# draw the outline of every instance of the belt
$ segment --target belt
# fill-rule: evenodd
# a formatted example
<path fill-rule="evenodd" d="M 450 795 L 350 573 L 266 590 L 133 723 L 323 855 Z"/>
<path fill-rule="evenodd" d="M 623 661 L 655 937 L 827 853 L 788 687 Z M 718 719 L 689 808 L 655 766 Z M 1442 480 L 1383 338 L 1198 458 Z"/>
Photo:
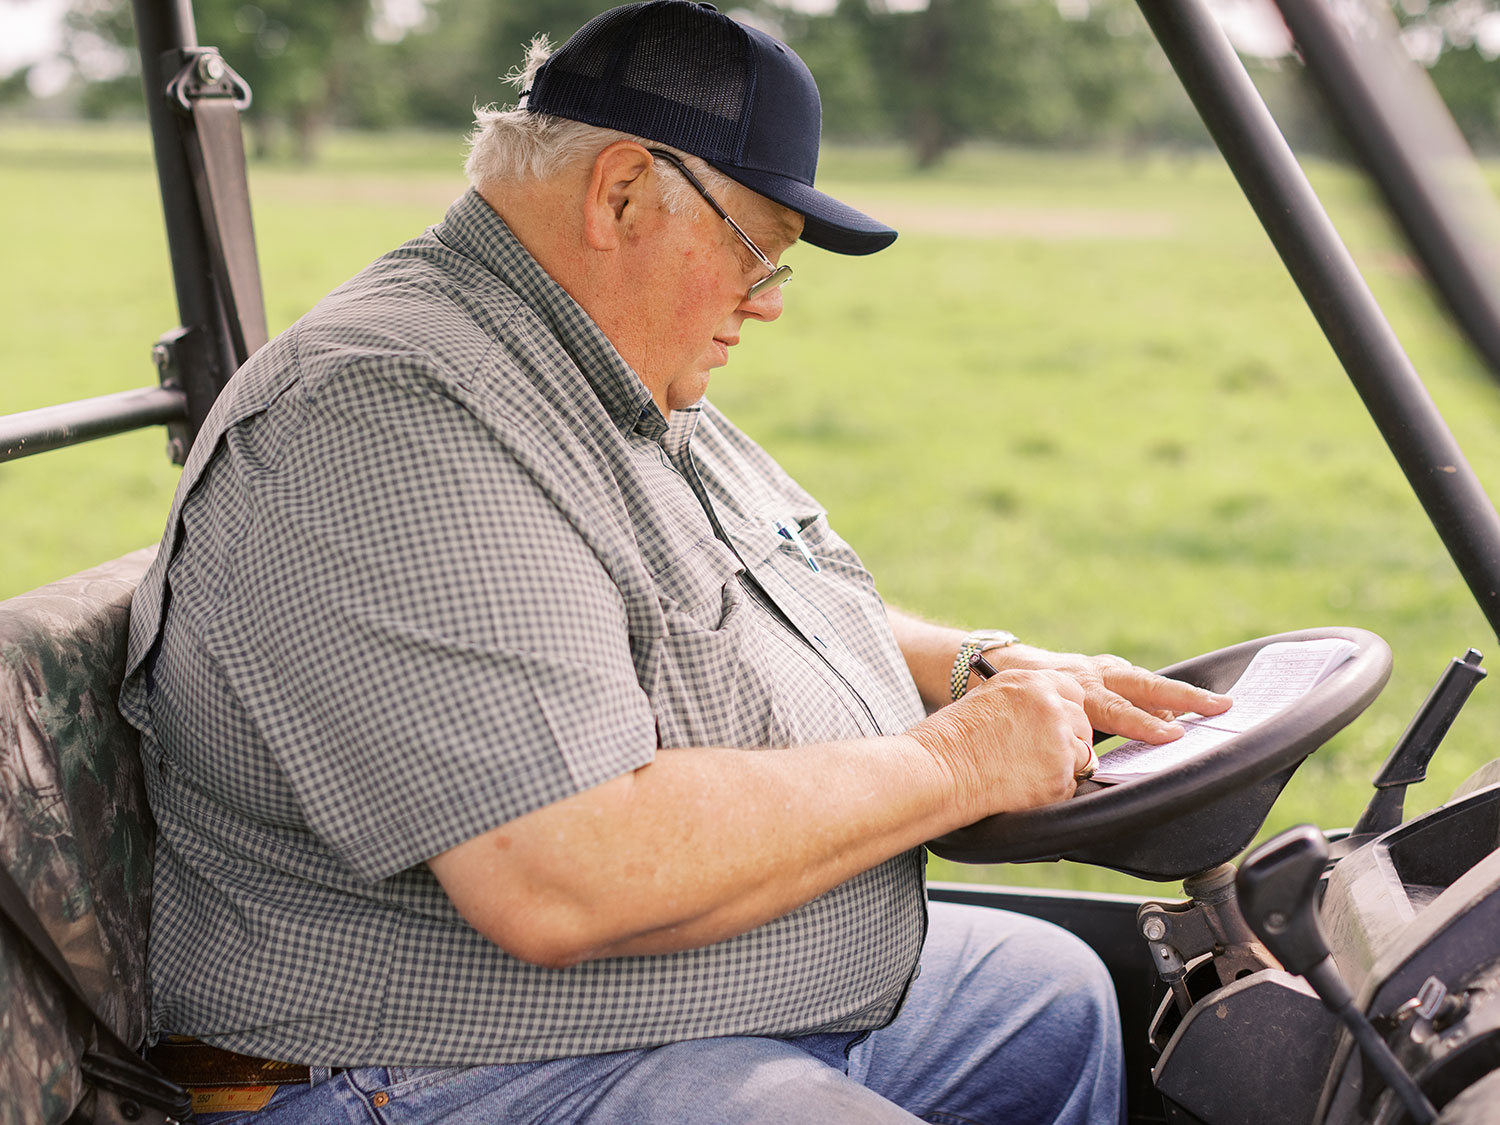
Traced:
<path fill-rule="evenodd" d="M 203 1113 L 232 1111 L 249 1112 L 263 1108 L 282 1085 L 307 1085 L 311 1080 L 310 1067 L 238 1054 L 188 1037 L 168 1035 L 147 1051 L 146 1058 L 165 1075 L 186 1089 L 192 1097 L 194 1111 Z"/>

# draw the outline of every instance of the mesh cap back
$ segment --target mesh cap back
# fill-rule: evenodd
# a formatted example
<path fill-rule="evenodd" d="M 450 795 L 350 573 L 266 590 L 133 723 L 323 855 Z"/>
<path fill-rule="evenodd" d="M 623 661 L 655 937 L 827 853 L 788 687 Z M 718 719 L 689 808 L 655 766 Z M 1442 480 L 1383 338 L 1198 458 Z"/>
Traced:
<path fill-rule="evenodd" d="M 526 109 L 649 138 L 702 158 L 731 178 L 805 216 L 804 241 L 843 253 L 869 253 L 891 243 L 896 232 L 813 188 L 821 123 L 821 104 L 813 78 L 796 54 L 774 38 L 722 15 L 710 5 L 679 0 L 650 0 L 610 10 L 591 20 L 556 51 L 535 74 Z"/>
<path fill-rule="evenodd" d="M 622 119 L 633 123 L 627 131 L 667 143 L 706 159 L 736 159 L 742 145 L 747 122 L 742 111 L 754 79 L 748 37 L 739 25 L 728 19 L 706 20 L 697 17 L 696 6 L 679 0 L 664 0 L 644 6 L 613 9 L 587 24 L 545 63 L 534 84 L 527 108 L 614 129 Z"/>

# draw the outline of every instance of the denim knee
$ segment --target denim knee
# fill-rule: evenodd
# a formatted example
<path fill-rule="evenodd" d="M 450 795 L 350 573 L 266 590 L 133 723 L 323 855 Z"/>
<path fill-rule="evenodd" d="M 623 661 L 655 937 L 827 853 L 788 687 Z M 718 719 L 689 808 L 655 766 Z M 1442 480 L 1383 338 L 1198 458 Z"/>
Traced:
<path fill-rule="evenodd" d="M 918 1114 L 932 1121 L 954 1118 L 980 1122 L 1118 1123 L 1122 1112 L 1123 1050 L 1115 990 L 1110 974 L 1090 946 L 1066 930 L 1033 918 L 982 908 L 936 903 L 921 976 L 912 991 L 913 1010 L 897 1019 L 894 1047 L 925 1056 L 927 1079 L 907 1074 L 896 1081 L 904 1098 L 920 1094 Z M 904 1030 L 900 1025 L 908 1013 L 912 1018 Z"/>

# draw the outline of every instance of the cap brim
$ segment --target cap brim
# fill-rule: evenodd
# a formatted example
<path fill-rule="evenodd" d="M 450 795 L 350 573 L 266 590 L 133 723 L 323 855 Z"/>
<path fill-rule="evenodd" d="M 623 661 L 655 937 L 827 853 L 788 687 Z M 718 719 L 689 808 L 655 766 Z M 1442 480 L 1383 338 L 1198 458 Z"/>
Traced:
<path fill-rule="evenodd" d="M 771 173 L 708 161 L 722 173 L 754 191 L 801 214 L 806 219 L 801 241 L 839 254 L 862 255 L 876 252 L 890 245 L 897 237 L 897 231 L 865 214 L 797 180 Z"/>

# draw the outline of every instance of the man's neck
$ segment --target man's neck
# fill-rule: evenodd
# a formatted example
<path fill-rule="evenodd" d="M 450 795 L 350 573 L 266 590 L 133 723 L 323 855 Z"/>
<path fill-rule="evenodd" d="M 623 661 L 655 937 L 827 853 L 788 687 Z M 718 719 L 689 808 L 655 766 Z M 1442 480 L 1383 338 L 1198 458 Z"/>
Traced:
<path fill-rule="evenodd" d="M 527 182 L 519 186 L 511 184 L 487 185 L 477 189 L 481 197 L 506 224 L 514 236 L 543 269 L 589 315 L 610 340 L 620 346 L 610 332 L 611 320 L 600 311 L 621 306 L 609 292 L 615 285 L 606 256 L 589 252 L 575 209 L 570 212 L 566 204 L 572 184 Z M 673 414 L 661 391 L 652 389 L 653 400 L 669 422 Z"/>

